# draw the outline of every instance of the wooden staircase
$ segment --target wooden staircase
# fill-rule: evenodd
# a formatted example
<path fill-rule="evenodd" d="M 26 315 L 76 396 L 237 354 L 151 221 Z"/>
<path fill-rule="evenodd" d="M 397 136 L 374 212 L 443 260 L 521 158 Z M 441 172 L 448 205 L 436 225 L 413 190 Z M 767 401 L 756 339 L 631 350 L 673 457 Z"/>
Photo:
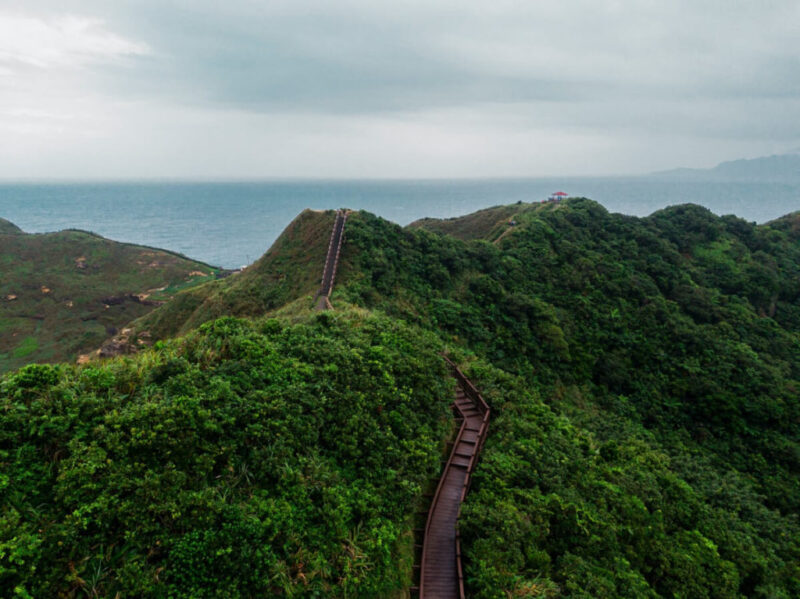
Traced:
<path fill-rule="evenodd" d="M 346 210 L 338 210 L 331 235 L 320 288 L 315 299 L 315 310 L 325 310 L 333 308 L 330 302 L 330 295 L 333 289 L 335 275 L 344 236 L 344 228 L 348 213 Z"/>
<path fill-rule="evenodd" d="M 430 506 L 423 537 L 419 584 L 415 590 L 421 599 L 464 599 L 465 595 L 458 523 L 462 504 L 469 489 L 471 477 L 487 435 L 490 409 L 476 388 L 454 364 L 448 360 L 458 384 L 453 407 L 462 422 Z"/>

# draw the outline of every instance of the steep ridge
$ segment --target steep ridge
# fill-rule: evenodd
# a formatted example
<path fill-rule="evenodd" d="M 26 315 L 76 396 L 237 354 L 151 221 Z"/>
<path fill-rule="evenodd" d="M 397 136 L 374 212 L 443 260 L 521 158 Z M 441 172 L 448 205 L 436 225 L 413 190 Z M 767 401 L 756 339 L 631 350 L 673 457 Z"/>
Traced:
<path fill-rule="evenodd" d="M 221 316 L 255 317 L 305 296 L 313 296 L 319 284 L 319 265 L 324 261 L 328 247 L 327 241 L 336 216 L 334 211 L 316 211 L 306 209 L 295 218 L 262 257 L 239 273 L 220 281 L 207 284 L 177 295 L 173 300 L 146 317 L 130 324 L 137 331 L 148 332 L 152 339 L 163 339 L 183 334 Z"/>

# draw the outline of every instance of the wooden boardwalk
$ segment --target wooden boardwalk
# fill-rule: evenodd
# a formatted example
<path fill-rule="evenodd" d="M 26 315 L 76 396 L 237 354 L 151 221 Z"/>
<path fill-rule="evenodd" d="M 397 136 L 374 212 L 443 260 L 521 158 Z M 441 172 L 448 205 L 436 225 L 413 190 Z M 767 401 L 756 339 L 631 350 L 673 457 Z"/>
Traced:
<path fill-rule="evenodd" d="M 332 308 L 329 297 L 332 291 L 337 267 L 343 241 L 344 233 L 344 228 L 348 213 L 346 210 L 338 210 L 331 235 L 322 278 L 320 289 L 315 300 L 315 306 L 316 310 L 324 310 Z"/>
<path fill-rule="evenodd" d="M 470 477 L 486 437 L 490 412 L 489 407 L 469 380 L 451 363 L 458 385 L 454 407 L 462 422 L 430 507 L 424 534 L 420 573 L 419 595 L 420 599 L 461 599 L 465 597 L 458 531 L 458 520 L 462 503 L 469 489 Z"/>

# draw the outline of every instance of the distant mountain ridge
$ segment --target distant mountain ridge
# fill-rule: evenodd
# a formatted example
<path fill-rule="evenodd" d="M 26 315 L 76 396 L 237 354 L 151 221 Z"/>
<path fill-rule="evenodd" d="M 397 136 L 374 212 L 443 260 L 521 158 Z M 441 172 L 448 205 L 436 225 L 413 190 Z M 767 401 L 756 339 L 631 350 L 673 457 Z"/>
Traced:
<path fill-rule="evenodd" d="M 714 180 L 747 181 L 775 181 L 800 182 L 800 149 L 783 154 L 747 159 L 742 159 L 723 162 L 710 169 L 681 168 L 653 173 L 653 176 L 683 179 Z"/>

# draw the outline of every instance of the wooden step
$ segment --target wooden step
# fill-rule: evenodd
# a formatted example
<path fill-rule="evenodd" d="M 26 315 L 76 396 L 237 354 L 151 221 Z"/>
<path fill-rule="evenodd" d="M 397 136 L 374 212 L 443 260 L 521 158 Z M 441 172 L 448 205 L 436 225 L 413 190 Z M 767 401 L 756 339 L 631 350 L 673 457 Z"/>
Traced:
<path fill-rule="evenodd" d="M 478 434 L 482 427 L 483 415 L 479 406 L 459 385 L 454 402 L 454 418 L 460 427 L 457 441 L 447 446 L 452 449 L 437 490 L 439 494 L 429 514 L 426 539 L 423 540 L 425 559 L 419 571 L 419 586 L 411 588 L 411 597 L 426 599 L 442 597 L 457 599 L 463 588 L 463 578 L 457 541 L 454 537 L 457 532 L 457 519 L 461 509 L 460 503 L 464 496 L 465 484 L 468 479 L 470 465 L 478 458 L 477 453 L 484 439 Z M 423 598 L 419 592 L 421 588 L 425 591 Z"/>

